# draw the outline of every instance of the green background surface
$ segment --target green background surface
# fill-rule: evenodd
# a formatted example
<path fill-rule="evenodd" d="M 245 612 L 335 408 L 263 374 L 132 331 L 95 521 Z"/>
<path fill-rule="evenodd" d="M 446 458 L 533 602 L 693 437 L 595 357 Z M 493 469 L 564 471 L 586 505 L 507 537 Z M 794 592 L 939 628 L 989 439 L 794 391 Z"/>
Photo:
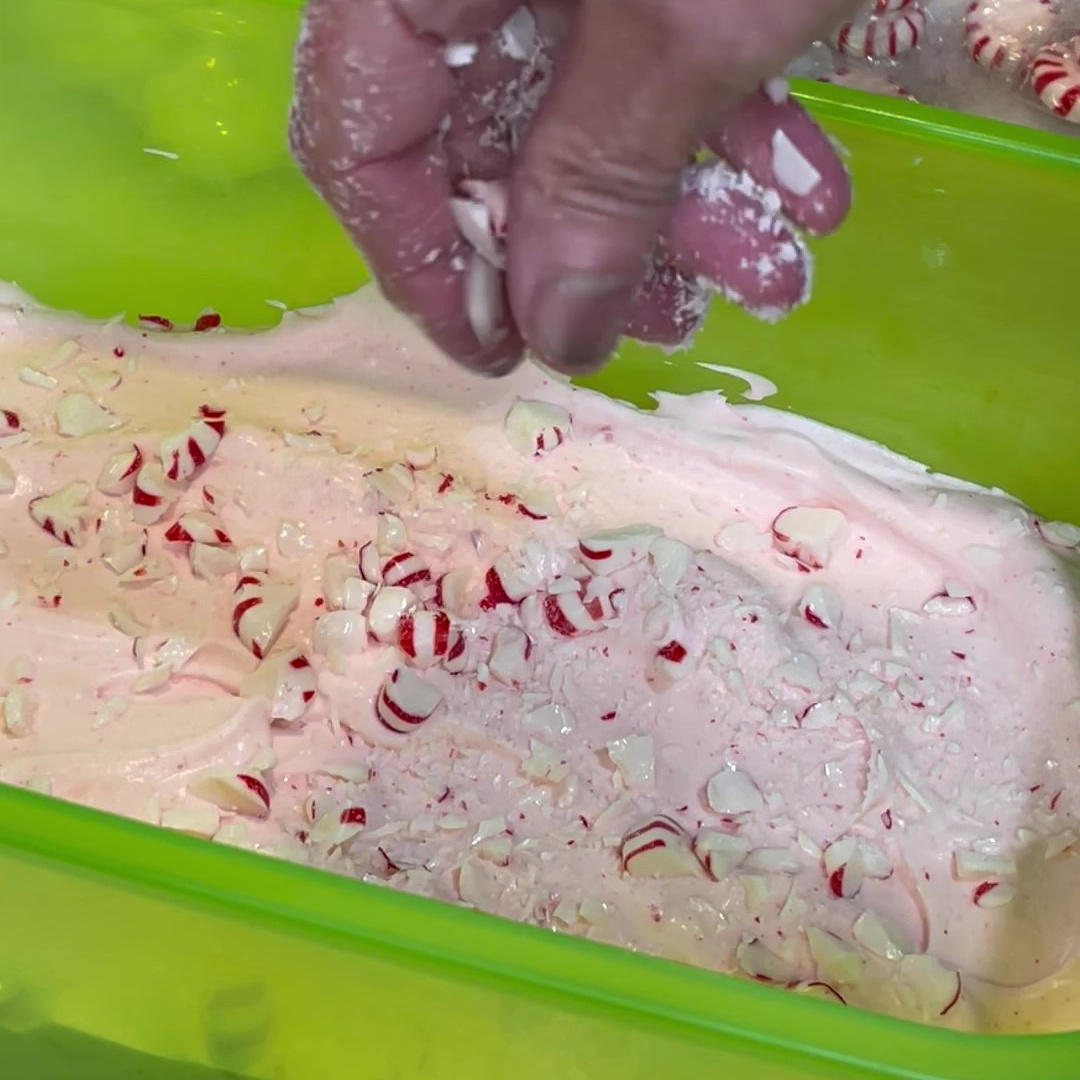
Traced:
<path fill-rule="evenodd" d="M 744 1080 L 897 1077 L 949 1080 L 1012 1080 L 1020 1069 L 1044 1080 L 1080 1076 L 1080 1035 L 989 1039 L 923 1029 L 521 927 L 156 830 L 0 787 L 0 1078 L 195 1080 L 237 1076 L 282 1080 L 544 1077 L 731 1075 Z M 1080 143 L 824 87 L 799 89 L 851 156 L 857 199 L 851 223 L 818 246 L 814 302 L 775 329 L 718 305 L 692 352 L 671 356 L 629 345 L 592 386 L 645 406 L 650 390 L 742 389 L 742 383 L 699 366 L 708 362 L 754 370 L 779 383 L 778 404 L 879 440 L 940 470 L 1006 488 L 1047 516 L 1080 520 L 1080 376 L 1076 335 Z M 233 326 L 270 326 L 280 315 L 266 300 L 304 307 L 346 293 L 364 281 L 364 269 L 338 228 L 287 161 L 283 135 L 298 7 L 296 3 L 46 0 L 18 5 L 0 2 L 0 280 L 13 280 L 44 303 L 101 317 L 152 312 L 185 322 L 212 306 Z"/>

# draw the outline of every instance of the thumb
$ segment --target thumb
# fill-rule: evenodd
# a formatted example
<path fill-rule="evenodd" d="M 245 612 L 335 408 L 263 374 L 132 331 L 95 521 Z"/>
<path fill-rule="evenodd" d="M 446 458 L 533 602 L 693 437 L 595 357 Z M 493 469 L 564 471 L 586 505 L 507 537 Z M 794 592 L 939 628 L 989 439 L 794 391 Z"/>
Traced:
<path fill-rule="evenodd" d="M 680 193 L 680 173 L 727 102 L 715 86 L 716 55 L 692 40 L 702 30 L 700 12 L 711 4 L 633 0 L 591 0 L 580 4 L 572 36 L 559 59 L 557 75 L 536 116 L 513 173 L 507 259 L 509 295 L 514 317 L 528 345 L 549 365 L 572 375 L 594 370 L 615 350 L 660 231 Z"/>

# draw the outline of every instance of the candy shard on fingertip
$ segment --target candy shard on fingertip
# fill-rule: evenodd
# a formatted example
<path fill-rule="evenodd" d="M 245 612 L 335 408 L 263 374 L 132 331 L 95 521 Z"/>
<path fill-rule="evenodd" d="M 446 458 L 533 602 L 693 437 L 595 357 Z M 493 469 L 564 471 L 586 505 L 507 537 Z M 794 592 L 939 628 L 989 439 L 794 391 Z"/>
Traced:
<path fill-rule="evenodd" d="M 474 42 L 463 41 L 447 44 L 443 50 L 443 60 L 449 68 L 457 68 L 466 67 L 472 64 L 478 54 L 478 45 Z"/>
<path fill-rule="evenodd" d="M 778 128 L 773 134 L 772 143 L 772 168 L 777 181 L 784 188 L 800 198 L 806 198 L 818 187 L 822 180 L 822 174 L 799 149 L 784 130 Z"/>
<path fill-rule="evenodd" d="M 504 22 L 497 32 L 498 39 L 501 50 L 505 56 L 524 63 L 531 59 L 538 45 L 537 28 L 534 17 L 528 6 L 522 5 Z"/>
<path fill-rule="evenodd" d="M 466 313 L 470 327 L 481 347 L 489 347 L 507 335 L 502 273 L 485 258 L 474 252 L 469 258 L 464 283 Z"/>
<path fill-rule="evenodd" d="M 763 86 L 764 93 L 774 105 L 780 105 L 786 103 L 790 96 L 790 84 L 787 78 L 781 77 L 774 77 L 766 80 Z"/>

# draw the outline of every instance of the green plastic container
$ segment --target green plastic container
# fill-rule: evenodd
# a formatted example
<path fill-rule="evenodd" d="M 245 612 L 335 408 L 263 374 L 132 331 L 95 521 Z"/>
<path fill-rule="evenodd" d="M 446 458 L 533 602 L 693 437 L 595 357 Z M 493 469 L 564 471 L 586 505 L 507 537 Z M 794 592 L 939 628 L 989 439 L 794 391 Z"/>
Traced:
<path fill-rule="evenodd" d="M 1062 1080 L 1080 1075 L 1080 1035 L 983 1038 L 909 1025 L 516 925 L 141 826 L 23 792 L 0 788 L 0 1080 L 200 1080 L 234 1075 L 269 1080 L 559 1078 L 729 1076 L 745 1080 L 905 1077 L 923 1080 Z M 843 234 L 820 244 L 815 301 L 777 329 L 719 307 L 692 354 L 671 357 L 631 347 L 593 385 L 642 404 L 650 390 L 741 389 L 742 383 L 697 365 L 702 361 L 753 369 L 781 384 L 779 404 L 882 441 L 936 468 L 1008 489 L 1048 516 L 1080 520 L 1080 370 L 1076 342 L 1080 143 L 829 88 L 801 87 L 804 97 L 850 151 L 858 203 Z M 270 325 L 279 314 L 266 300 L 309 306 L 354 289 L 365 277 L 357 256 L 288 162 L 282 139 L 298 4 L 266 0 L 99 0 L 0 0 L 0 279 L 13 280 L 46 303 L 99 316 L 150 311 L 185 321 L 212 305 L 234 326 Z"/>

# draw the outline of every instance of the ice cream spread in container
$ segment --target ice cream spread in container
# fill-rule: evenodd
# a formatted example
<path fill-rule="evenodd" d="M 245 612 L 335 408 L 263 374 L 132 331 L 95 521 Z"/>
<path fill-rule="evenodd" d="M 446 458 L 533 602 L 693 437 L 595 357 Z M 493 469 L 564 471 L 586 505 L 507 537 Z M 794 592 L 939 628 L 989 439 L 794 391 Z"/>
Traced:
<path fill-rule="evenodd" d="M 1080 529 L 1037 519 L 1009 496 L 937 475 L 857 437 L 763 406 L 731 406 L 719 394 L 659 395 L 655 413 L 641 412 L 529 369 L 486 383 L 452 369 L 368 289 L 319 313 L 292 315 L 272 334 L 228 333 L 210 315 L 185 334 L 150 316 L 143 331 L 46 313 L 11 293 L 0 318 L 0 482 L 6 507 L 0 575 L 3 780 L 184 832 L 545 927 L 908 1018 L 967 1029 L 1007 1030 L 1060 994 L 1077 945 L 1066 899 L 1080 886 L 1076 550 Z"/>

